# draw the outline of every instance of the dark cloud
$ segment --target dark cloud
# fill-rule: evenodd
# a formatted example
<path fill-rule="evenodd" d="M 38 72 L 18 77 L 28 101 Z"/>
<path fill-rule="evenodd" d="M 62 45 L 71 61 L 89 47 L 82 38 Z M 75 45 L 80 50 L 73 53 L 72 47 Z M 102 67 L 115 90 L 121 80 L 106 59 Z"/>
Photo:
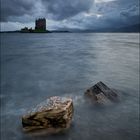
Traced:
<path fill-rule="evenodd" d="M 1 0 L 1 21 L 8 21 L 8 18 L 11 17 L 21 16 L 25 14 L 30 14 L 31 11 L 34 6 L 34 3 L 32 3 L 36 1 L 32 0 Z"/>
<path fill-rule="evenodd" d="M 50 16 L 56 20 L 61 20 L 66 19 L 70 17 L 74 16 L 81 12 L 85 12 L 89 11 L 93 4 L 94 0 L 49 0 L 45 1 L 47 0 L 42 0 L 42 1 L 45 6 L 47 10 L 47 13 L 52 15 Z"/>
<path fill-rule="evenodd" d="M 95 23 L 97 24 L 96 27 L 98 26 L 99 28 L 102 27 L 110 27 L 125 26 L 135 24 L 140 22 L 139 19 L 139 0 L 116 0 L 106 3 L 108 2 L 97 3 L 95 7 L 96 14 L 97 13 L 102 15 L 104 15 L 100 18 L 95 19 L 95 17 L 90 17 L 90 21 L 91 21 L 87 27 L 91 28 L 95 26 L 94 25 L 90 23 Z M 99 24 L 101 23 L 102 25 Z"/>
<path fill-rule="evenodd" d="M 46 16 L 46 17 L 55 19 L 56 20 L 60 20 L 68 18 L 73 16 L 81 12 L 84 12 L 89 10 L 93 4 L 94 0 L 38 0 L 40 1 L 32 0 L 1 0 L 1 5 L 2 3 L 1 10 L 1 21 L 8 21 L 9 17 L 14 16 L 12 17 L 17 17 L 25 15 L 25 14 L 35 16 L 37 11 L 34 10 L 40 10 L 45 9 L 43 10 L 47 12 L 46 13 L 42 13 L 44 17 L 45 14 Z M 40 5 L 41 3 L 42 7 L 40 7 Z"/>

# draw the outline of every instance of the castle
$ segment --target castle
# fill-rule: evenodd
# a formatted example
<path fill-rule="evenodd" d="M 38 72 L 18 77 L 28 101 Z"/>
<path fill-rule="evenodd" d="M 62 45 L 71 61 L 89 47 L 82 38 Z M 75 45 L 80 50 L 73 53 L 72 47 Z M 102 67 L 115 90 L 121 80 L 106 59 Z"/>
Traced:
<path fill-rule="evenodd" d="M 35 23 L 35 30 L 39 30 L 46 31 L 46 19 L 44 18 L 40 18 L 36 20 Z"/>
<path fill-rule="evenodd" d="M 38 18 L 40 19 L 36 19 L 35 22 L 35 29 L 30 28 L 26 27 L 22 28 L 20 31 L 20 32 L 25 33 L 47 33 L 51 31 L 46 30 L 46 19 L 44 18 Z"/>

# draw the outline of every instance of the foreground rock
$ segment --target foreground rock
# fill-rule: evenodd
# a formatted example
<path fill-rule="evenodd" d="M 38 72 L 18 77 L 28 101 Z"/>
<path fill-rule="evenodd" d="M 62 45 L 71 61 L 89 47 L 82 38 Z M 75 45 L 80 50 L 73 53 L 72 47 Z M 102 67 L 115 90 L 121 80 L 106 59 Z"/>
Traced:
<path fill-rule="evenodd" d="M 95 101 L 99 103 L 104 103 L 112 101 L 116 101 L 118 100 L 118 96 L 116 92 L 108 87 L 102 82 L 98 82 L 98 83 L 91 87 L 92 88 L 87 89 L 87 92 L 86 90 L 85 95 L 89 96 L 91 98 Z"/>
<path fill-rule="evenodd" d="M 58 129 L 60 130 L 65 129 L 69 127 L 72 119 L 73 111 L 73 104 L 72 99 L 63 97 L 59 97 L 55 96 L 53 97 L 51 97 L 45 101 L 38 105 L 33 109 L 25 115 L 22 118 L 22 123 L 24 130 L 29 131 L 38 129 L 42 129 L 44 128 L 49 131 L 52 130 Z"/>

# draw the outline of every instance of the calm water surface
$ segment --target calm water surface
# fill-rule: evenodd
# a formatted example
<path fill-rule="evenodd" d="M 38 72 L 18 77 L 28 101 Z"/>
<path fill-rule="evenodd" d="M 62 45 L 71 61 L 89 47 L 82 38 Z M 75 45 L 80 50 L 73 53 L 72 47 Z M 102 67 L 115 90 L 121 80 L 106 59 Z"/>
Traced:
<path fill-rule="evenodd" d="M 1 139 L 4 140 L 79 140 L 139 140 L 139 60 L 139 34 L 115 33 L 76 33 L 28 34 L 10 33 L 12 34 L 1 34 L 1 112 Z M 26 111 L 47 98 L 54 95 L 71 97 L 74 102 L 74 106 L 75 110 L 72 124 L 70 129 L 60 134 L 47 136 L 47 135 L 40 136 L 27 134 L 22 131 L 21 121 L 21 117 Z M 86 100 L 83 95 L 85 90 L 99 81 L 102 81 L 112 88 L 118 90 L 120 101 L 119 103 L 110 105 L 97 106 Z"/>

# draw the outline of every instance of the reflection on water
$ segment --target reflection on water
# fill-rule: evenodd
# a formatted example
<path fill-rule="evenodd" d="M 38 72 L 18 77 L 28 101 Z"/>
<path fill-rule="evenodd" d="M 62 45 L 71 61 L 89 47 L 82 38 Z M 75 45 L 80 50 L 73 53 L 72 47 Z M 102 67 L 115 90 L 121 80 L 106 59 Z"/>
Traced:
<path fill-rule="evenodd" d="M 1 51 L 1 127 L 2 125 L 1 134 L 2 140 L 56 140 L 75 140 L 79 139 L 84 140 L 93 140 L 91 139 L 100 140 L 139 140 L 139 116 L 138 112 L 139 108 L 139 62 L 139 43 L 138 34 L 110 33 L 85 33 L 81 34 L 79 33 L 47 34 L 20 34 L 2 34 Z M 71 128 L 64 132 L 59 134 L 46 136 L 47 135 L 35 136 L 23 133 L 21 125 L 21 117 L 27 110 L 49 97 L 54 95 L 70 97 L 74 100 L 74 116 Z M 98 81 L 102 81 L 110 87 L 119 90 L 120 101 L 119 103 L 106 106 L 98 106 L 85 99 L 83 95 L 85 90 L 98 82 Z"/>

